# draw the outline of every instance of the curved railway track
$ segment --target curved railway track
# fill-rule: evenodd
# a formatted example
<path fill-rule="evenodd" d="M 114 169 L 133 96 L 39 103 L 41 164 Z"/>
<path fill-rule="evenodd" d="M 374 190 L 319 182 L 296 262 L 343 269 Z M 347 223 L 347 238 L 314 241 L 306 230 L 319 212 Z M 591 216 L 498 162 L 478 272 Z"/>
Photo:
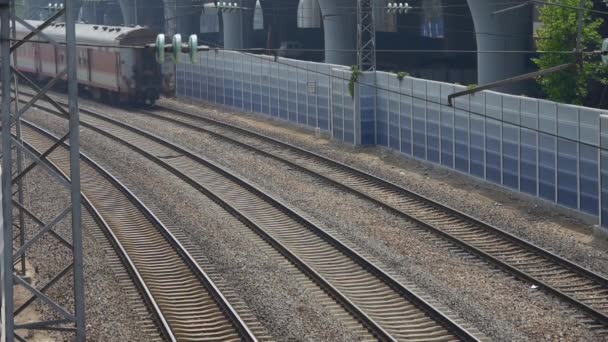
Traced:
<path fill-rule="evenodd" d="M 608 279 L 568 260 L 494 226 L 381 178 L 329 158 L 237 126 L 173 108 L 160 107 L 164 112 L 137 111 L 143 115 L 179 125 L 195 131 L 205 133 L 274 159 L 313 176 L 328 182 L 341 189 L 365 199 L 401 217 L 415 222 L 429 231 L 513 275 L 518 278 L 536 285 L 545 291 L 567 302 L 586 314 L 583 320 L 600 333 L 608 333 Z"/>
<path fill-rule="evenodd" d="M 196 154 L 145 131 L 97 113 L 81 109 L 81 125 L 123 144 L 171 172 L 207 196 L 247 226 L 315 283 L 351 316 L 376 338 L 385 341 L 478 341 L 486 338 L 475 329 L 467 329 L 438 310 L 433 304 L 419 296 L 340 241 L 287 206 L 228 170 Z M 46 111 L 57 113 L 43 106 Z"/>
<path fill-rule="evenodd" d="M 81 181 L 83 201 L 114 247 L 140 293 L 159 329 L 162 338 L 167 341 L 258 341 L 236 312 L 226 300 L 211 280 L 161 222 L 128 189 L 101 167 L 85 155 L 81 153 Z M 48 132 L 24 120 L 22 130 L 23 137 L 30 149 L 38 153 L 51 147 L 58 139 Z M 63 145 L 54 150 L 47 158 L 52 167 L 59 171 L 67 180 L 69 172 L 69 154 Z"/>

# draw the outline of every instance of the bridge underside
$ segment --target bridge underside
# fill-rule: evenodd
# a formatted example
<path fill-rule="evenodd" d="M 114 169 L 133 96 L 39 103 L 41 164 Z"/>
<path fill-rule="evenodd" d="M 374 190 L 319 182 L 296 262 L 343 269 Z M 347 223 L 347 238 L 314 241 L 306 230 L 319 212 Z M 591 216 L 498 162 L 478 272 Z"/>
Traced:
<path fill-rule="evenodd" d="M 387 1 L 377 0 L 376 18 L 381 18 L 382 22 L 377 24 L 377 43 L 379 68 L 389 70 L 404 70 L 416 75 L 416 70 L 425 68 L 434 71 L 430 74 L 421 73 L 416 76 L 447 81 L 482 84 L 527 72 L 532 67 L 527 54 L 503 53 L 499 51 L 532 50 L 532 12 L 530 6 L 500 15 L 492 15 L 493 11 L 506 7 L 503 0 L 421 0 L 414 5 L 423 8 L 407 14 L 392 16 L 386 14 L 382 7 Z M 234 49 L 257 47 L 275 50 L 290 41 L 289 46 L 301 46 L 303 51 L 292 51 L 290 57 L 318 60 L 336 64 L 351 65 L 356 63 L 357 33 L 356 0 L 260 0 L 256 20 L 258 27 L 254 27 L 255 0 L 235 0 L 244 10 L 212 16 L 220 24 L 217 32 L 201 32 L 204 4 L 213 1 L 203 0 L 83 0 L 79 20 L 89 23 L 113 25 L 145 25 L 170 35 L 178 32 L 185 36 L 194 33 L 202 33 L 204 39 Z M 47 0 L 32 0 L 31 17 L 38 20 L 48 17 Z M 311 18 L 299 29 L 297 20 L 303 21 L 297 8 L 308 8 L 314 5 L 320 18 Z M 412 50 L 467 50 L 463 53 L 417 52 Z M 501 90 L 516 92 L 521 91 L 515 86 Z M 436 76 L 437 69 L 446 70 L 444 76 Z M 525 2 L 520 0 L 508 3 L 512 5 Z M 399 52 L 382 52 L 392 50 Z M 475 50 L 483 51 L 476 54 Z"/>

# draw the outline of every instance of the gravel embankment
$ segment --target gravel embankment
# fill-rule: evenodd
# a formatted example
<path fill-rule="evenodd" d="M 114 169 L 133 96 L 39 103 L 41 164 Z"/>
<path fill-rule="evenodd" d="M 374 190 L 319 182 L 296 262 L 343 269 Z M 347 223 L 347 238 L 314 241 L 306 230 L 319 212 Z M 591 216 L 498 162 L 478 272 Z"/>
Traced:
<path fill-rule="evenodd" d="M 170 226 L 179 227 L 189 238 L 189 243 L 200 249 L 227 283 L 234 286 L 233 291 L 240 296 L 260 322 L 262 322 L 272 337 L 278 340 L 321 341 L 352 341 L 358 339 L 323 303 L 328 298 L 302 277 L 300 272 L 276 253 L 239 222 L 215 204 L 168 172 L 124 147 L 88 130 L 83 130 L 81 137 L 82 149 L 116 176 L 130 185 L 134 192 L 163 210 L 162 216 L 171 218 Z M 54 130 L 63 129 L 66 123 L 55 118 L 31 113 L 27 117 Z"/>
<path fill-rule="evenodd" d="M 467 213 L 476 218 L 483 220 L 563 256 L 590 269 L 608 276 L 608 243 L 605 237 L 594 235 L 594 228 L 587 218 L 553 204 L 518 193 L 511 192 L 495 185 L 425 162 L 420 161 L 382 148 L 355 148 L 323 138 L 315 138 L 314 132 L 282 121 L 270 120 L 256 115 L 245 115 L 217 106 L 198 103 L 190 105 L 173 100 L 163 99 L 160 104 L 182 108 L 194 113 L 198 112 L 216 119 L 238 125 L 319 153 L 387 179 L 430 198 Z"/>
<path fill-rule="evenodd" d="M 87 341 L 150 341 L 150 336 L 143 332 L 146 328 L 139 322 L 143 318 L 135 310 L 137 306 L 119 282 L 126 275 L 109 266 L 112 258 L 104 247 L 104 243 L 94 236 L 93 230 L 98 228 L 93 226 L 89 215 L 83 207 L 83 242 L 84 246 L 86 322 L 87 328 Z M 45 222 L 49 221 L 66 207 L 69 194 L 58 182 L 38 166 L 26 178 L 25 202 L 32 211 Z M 44 284 L 71 261 L 71 252 L 46 234 L 28 253 L 28 260 L 38 271 L 37 277 L 40 284 Z M 73 308 L 71 293 L 72 289 L 71 285 L 72 273 L 70 272 L 64 280 L 59 282 L 48 292 L 50 296 L 69 308 Z M 57 225 L 55 230 L 71 242 L 70 215 Z M 53 317 L 51 309 L 43 305 L 35 305 L 46 319 Z M 29 219 L 27 225 L 27 234 L 31 237 L 38 227 Z M 59 335 L 53 334 L 57 340 L 64 340 Z"/>
<path fill-rule="evenodd" d="M 526 340 L 592 340 L 597 339 L 581 324 L 570 317 L 572 313 L 569 307 L 500 272 L 493 271 L 485 264 L 474 261 L 432 241 L 428 234 L 414 230 L 411 223 L 387 213 L 356 197 L 334 189 L 330 186 L 291 169 L 280 163 L 198 133 L 163 122 L 139 116 L 128 115 L 118 110 L 108 110 L 107 113 L 171 139 L 236 171 L 305 212 L 333 232 L 343 237 L 353 245 L 375 257 L 389 270 L 395 271 L 404 283 L 412 281 L 492 338 L 501 341 Z"/>

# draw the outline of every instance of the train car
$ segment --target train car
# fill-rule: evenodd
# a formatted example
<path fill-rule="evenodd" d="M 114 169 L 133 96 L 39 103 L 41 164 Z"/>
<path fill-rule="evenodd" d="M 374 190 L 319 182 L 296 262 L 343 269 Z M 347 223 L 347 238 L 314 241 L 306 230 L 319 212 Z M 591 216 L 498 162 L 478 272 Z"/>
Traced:
<path fill-rule="evenodd" d="M 77 67 L 78 81 L 81 89 L 87 91 L 96 99 L 104 100 L 114 104 L 125 103 L 152 105 L 158 98 L 162 88 L 161 67 L 156 63 L 153 49 L 143 48 L 147 44 L 155 43 L 156 32 L 146 27 L 119 27 L 99 25 L 76 24 L 77 54 Z M 40 81 L 49 79 L 62 71 L 66 66 L 65 35 L 65 23 L 57 22 L 44 29 L 43 33 L 57 42 L 57 46 L 47 42 L 45 38 L 38 36 L 18 49 L 18 69 L 33 76 Z M 24 26 L 18 24 L 17 37 L 22 38 L 31 31 Z M 27 21 L 35 28 L 43 22 Z"/>

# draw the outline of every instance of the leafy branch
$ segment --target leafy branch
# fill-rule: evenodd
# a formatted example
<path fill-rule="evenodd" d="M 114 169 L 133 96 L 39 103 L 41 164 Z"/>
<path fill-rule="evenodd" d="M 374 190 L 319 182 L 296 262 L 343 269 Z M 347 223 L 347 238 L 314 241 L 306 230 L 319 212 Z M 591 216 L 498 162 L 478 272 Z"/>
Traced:
<path fill-rule="evenodd" d="M 356 83 L 357 83 L 359 78 L 362 74 L 362 73 L 358 66 L 353 65 L 352 67 L 351 65 L 351 76 L 349 82 L 349 91 L 351 98 L 354 98 L 355 84 Z"/>

